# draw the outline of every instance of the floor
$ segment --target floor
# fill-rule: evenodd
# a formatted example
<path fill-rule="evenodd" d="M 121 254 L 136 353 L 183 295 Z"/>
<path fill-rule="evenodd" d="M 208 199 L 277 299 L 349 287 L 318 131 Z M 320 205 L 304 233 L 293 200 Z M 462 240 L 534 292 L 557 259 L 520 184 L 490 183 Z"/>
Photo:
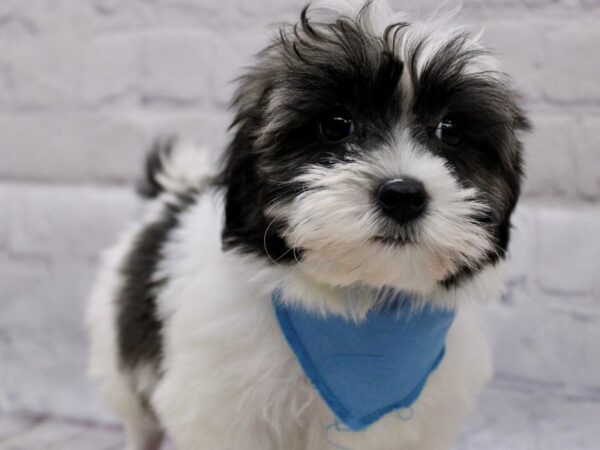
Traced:
<path fill-rule="evenodd" d="M 517 390 L 514 382 L 509 387 L 498 384 L 487 390 L 482 397 L 478 411 L 467 425 L 456 446 L 456 450 L 600 450 L 600 401 L 593 396 L 585 399 L 560 394 L 553 388 L 542 389 L 524 384 Z M 123 450 L 123 437 L 120 428 L 40 418 L 0 418 L 0 450 Z"/>

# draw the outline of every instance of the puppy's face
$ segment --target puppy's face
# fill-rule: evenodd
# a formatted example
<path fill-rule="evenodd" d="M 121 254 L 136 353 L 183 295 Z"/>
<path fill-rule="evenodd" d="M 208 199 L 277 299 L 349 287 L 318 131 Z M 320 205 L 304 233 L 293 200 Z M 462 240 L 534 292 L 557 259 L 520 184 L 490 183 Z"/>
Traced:
<path fill-rule="evenodd" d="M 413 24 L 402 21 L 384 24 L 367 8 L 327 23 L 309 19 L 305 10 L 298 25 L 283 28 L 278 39 L 259 55 L 257 64 L 244 75 L 234 104 L 238 111 L 234 124 L 235 134 L 221 179 L 227 189 L 224 245 L 257 254 L 326 286 L 348 286 L 358 283 L 379 287 L 386 285 L 427 295 L 438 288 L 458 285 L 503 258 L 508 242 L 511 214 L 519 194 L 521 174 L 521 147 L 516 133 L 527 126 L 504 76 L 493 68 L 493 63 L 473 38 L 461 31 L 449 30 L 447 24 Z"/>

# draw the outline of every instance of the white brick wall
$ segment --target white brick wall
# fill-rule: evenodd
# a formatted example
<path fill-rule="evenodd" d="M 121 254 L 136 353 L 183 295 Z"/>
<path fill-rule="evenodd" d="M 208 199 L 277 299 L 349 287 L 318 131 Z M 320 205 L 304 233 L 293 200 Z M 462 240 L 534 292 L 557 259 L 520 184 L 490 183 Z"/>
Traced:
<path fill-rule="evenodd" d="M 145 148 L 156 134 L 181 133 L 221 149 L 229 116 L 226 105 L 232 89 L 228 81 L 269 38 L 265 25 L 295 17 L 304 0 L 26 0 L 1 0 L 0 5 L 0 287 L 0 411 L 59 414 L 63 416 L 96 418 L 102 415 L 83 376 L 86 343 L 81 317 L 98 250 L 110 243 L 140 205 L 129 190 Z M 507 296 L 489 309 L 491 332 L 496 335 L 497 378 L 486 399 L 504 395 L 525 408 L 547 397 L 569 405 L 549 408 L 569 425 L 573 413 L 600 410 L 600 257 L 600 137 L 600 0 L 463 0 L 462 21 L 487 30 L 484 39 L 494 48 L 521 90 L 537 130 L 527 141 L 528 176 L 523 204 L 519 207 Z M 395 0 L 397 7 L 428 14 L 439 4 L 438 0 Z M 540 419 L 537 423 L 542 431 L 547 424 Z M 539 408 L 529 415 L 539 419 Z"/>

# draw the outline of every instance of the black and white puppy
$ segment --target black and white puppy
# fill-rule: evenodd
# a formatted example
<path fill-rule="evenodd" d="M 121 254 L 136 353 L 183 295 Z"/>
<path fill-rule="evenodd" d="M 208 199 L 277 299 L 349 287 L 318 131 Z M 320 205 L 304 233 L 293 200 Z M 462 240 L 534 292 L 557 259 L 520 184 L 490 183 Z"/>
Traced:
<path fill-rule="evenodd" d="M 92 340 L 91 371 L 108 403 L 125 422 L 129 450 L 155 450 L 165 430 L 177 449 L 286 449 L 448 449 L 491 372 L 490 353 L 471 306 L 474 301 L 497 294 L 501 285 L 501 269 L 509 241 L 510 217 L 521 190 L 522 158 L 519 133 L 528 127 L 507 79 L 471 34 L 442 20 L 415 22 L 391 11 L 384 1 L 320 1 L 303 12 L 298 25 L 284 26 L 272 44 L 258 55 L 256 64 L 242 76 L 234 103 L 233 137 L 220 172 L 211 171 L 207 152 L 179 142 L 158 146 L 148 159 L 146 193 L 154 198 L 142 223 L 132 228 L 107 255 L 92 298 L 89 317 Z M 416 306 L 428 304 L 457 310 L 446 341 L 446 355 L 413 406 L 411 419 L 390 413 L 359 433 L 322 426 L 332 421 L 332 412 L 311 386 L 282 335 L 273 312 L 271 294 L 276 288 L 305 309 L 350 316 L 359 322 L 377 303 L 379 290 L 388 286 L 411 294 Z"/>

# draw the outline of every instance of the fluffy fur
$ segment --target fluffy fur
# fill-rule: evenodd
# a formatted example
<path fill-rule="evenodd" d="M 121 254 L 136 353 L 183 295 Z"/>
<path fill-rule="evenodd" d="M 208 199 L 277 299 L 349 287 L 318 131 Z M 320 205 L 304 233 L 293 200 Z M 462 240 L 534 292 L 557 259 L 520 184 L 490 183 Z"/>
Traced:
<path fill-rule="evenodd" d="M 491 372 L 489 351 L 470 304 L 498 292 L 502 265 L 509 239 L 510 217 L 519 194 L 522 162 L 518 132 L 528 127 L 507 80 L 471 34 L 440 19 L 414 23 L 404 16 L 392 13 L 385 2 L 323 1 L 304 11 L 298 24 L 281 27 L 279 35 L 240 79 L 234 105 L 233 137 L 220 170 L 210 170 L 206 151 L 169 140 L 158 145 L 149 156 L 142 192 L 152 199 L 147 217 L 123 236 L 119 244 L 107 254 L 92 297 L 89 314 L 92 343 L 91 372 L 106 400 L 125 423 L 129 450 L 155 450 L 165 430 L 179 450 L 206 449 L 448 449 Z M 272 289 L 281 288 L 289 301 L 324 314 L 343 314 L 359 321 L 375 304 L 379 291 L 388 286 L 415 294 L 415 308 L 427 302 L 458 311 L 448 337 L 446 356 L 413 406 L 411 418 L 392 413 L 362 432 L 350 432 L 328 426 L 335 418 L 308 382 L 279 331 L 270 301 Z M 384 213 L 376 198 L 381 183 L 408 178 L 419 180 L 427 192 L 426 210 L 417 220 L 401 225 Z M 323 123 L 333 116 L 351 117 L 353 131 L 339 141 L 324 139 Z M 440 130 L 449 123 L 461 136 L 454 141 L 444 138 Z"/>

